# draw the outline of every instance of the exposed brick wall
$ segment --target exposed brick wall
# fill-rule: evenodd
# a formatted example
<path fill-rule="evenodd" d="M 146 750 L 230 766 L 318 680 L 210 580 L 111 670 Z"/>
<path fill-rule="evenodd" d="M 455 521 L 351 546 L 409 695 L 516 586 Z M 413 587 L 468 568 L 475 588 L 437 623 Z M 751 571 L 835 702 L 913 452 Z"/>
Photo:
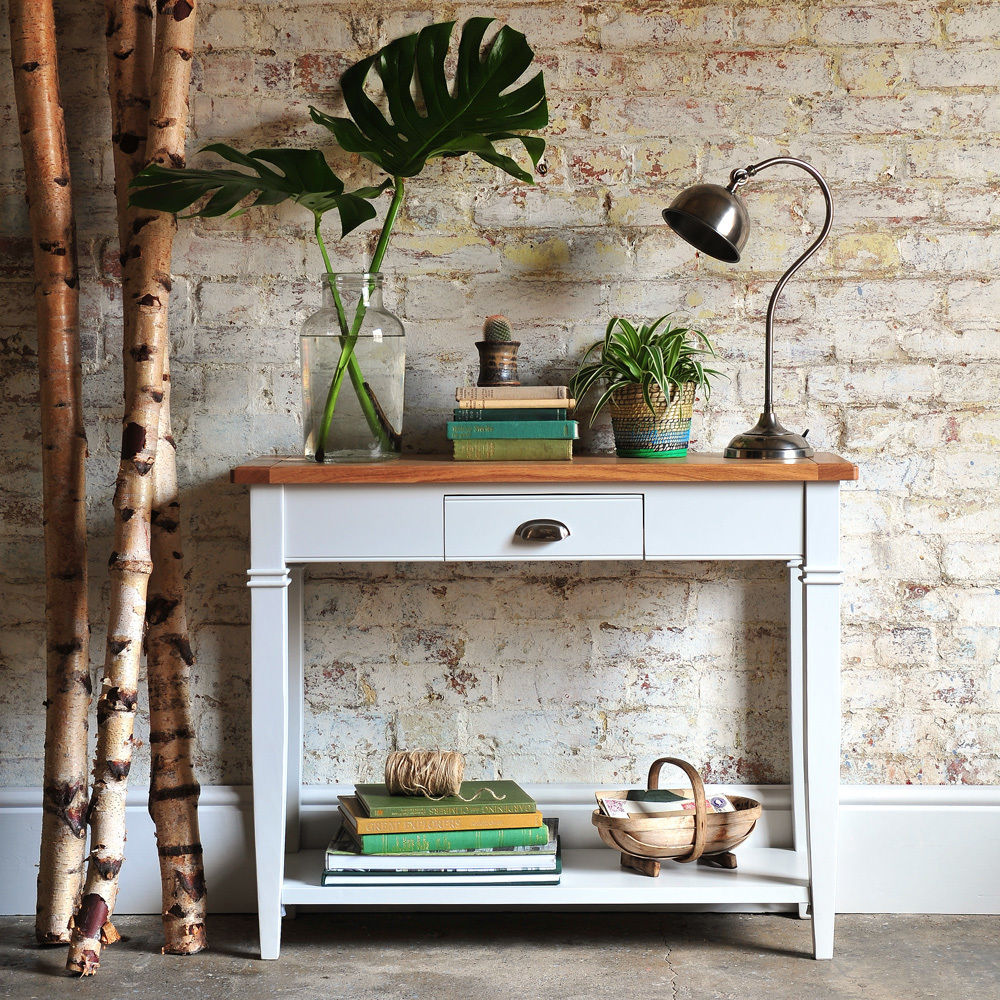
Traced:
<path fill-rule="evenodd" d="M 552 113 L 545 177 L 527 190 L 474 160 L 437 163 L 414 183 L 388 258 L 389 300 L 405 318 L 408 338 L 407 448 L 441 449 L 450 392 L 474 367 L 473 341 L 484 314 L 504 310 L 516 321 L 528 377 L 563 378 L 612 313 L 687 312 L 715 339 L 731 376 L 695 421 L 697 448 L 716 451 L 757 416 L 761 394 L 764 308 L 772 283 L 821 223 L 820 197 L 808 178 L 791 170 L 763 174 L 746 193 L 756 231 L 739 267 L 697 258 L 660 223 L 659 211 L 681 186 L 782 151 L 811 160 L 826 174 L 838 206 L 830 242 L 787 289 L 776 324 L 776 396 L 784 422 L 861 465 L 861 481 L 844 495 L 844 780 L 1000 783 L 999 414 L 998 174 L 1000 115 L 1000 3 L 680 2 L 365 3 L 204 3 L 192 94 L 191 150 L 218 138 L 238 145 L 323 143 L 305 110 L 310 101 L 336 110 L 338 72 L 391 37 L 443 17 L 495 12 L 526 32 L 546 70 Z M 601 781 L 638 777 L 656 752 L 672 750 L 706 765 L 714 779 L 786 779 L 783 567 L 566 563 L 548 568 L 413 565 L 314 571 L 308 590 L 307 781 L 372 777 L 388 745 L 457 745 L 470 755 L 470 773 Z M 245 590 L 247 497 L 226 483 L 229 466 L 260 452 L 296 450 L 299 440 L 296 328 L 317 303 L 320 262 L 301 213 L 252 211 L 237 221 L 182 223 L 174 260 L 175 423 L 186 507 L 201 779 L 208 783 L 249 780 L 248 601 Z M 0 323 L 2 444 L 0 782 L 25 785 L 39 781 L 44 699 L 40 469 L 30 258 L 9 74 L 3 71 L 0 105 Z M 102 656 L 111 496 L 120 418 L 120 309 L 99 4 L 60 3 L 62 64 L 81 240 L 96 658 Z M 373 240 L 370 230 L 334 247 L 338 267 L 357 270 Z M 585 444 L 609 447 L 603 426 Z M 339 158 L 353 178 L 365 172 Z"/>

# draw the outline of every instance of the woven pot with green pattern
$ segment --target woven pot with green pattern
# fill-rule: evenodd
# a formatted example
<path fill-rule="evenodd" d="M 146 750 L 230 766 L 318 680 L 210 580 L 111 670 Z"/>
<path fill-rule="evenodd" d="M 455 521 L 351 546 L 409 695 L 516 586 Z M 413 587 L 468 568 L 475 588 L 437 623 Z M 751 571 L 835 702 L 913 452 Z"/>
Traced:
<path fill-rule="evenodd" d="M 671 385 L 671 396 L 668 401 L 658 386 L 651 386 L 650 391 L 653 412 L 647 407 L 641 384 L 624 385 L 616 389 L 609 403 L 617 455 L 622 457 L 643 458 L 668 458 L 686 456 L 689 442 L 696 387 L 695 382 L 685 382 L 679 389 Z"/>
<path fill-rule="evenodd" d="M 700 388 L 706 401 L 710 395 L 712 379 L 725 376 L 702 362 L 715 357 L 714 349 L 704 332 L 670 322 L 669 314 L 648 323 L 634 323 L 623 317 L 614 317 L 608 322 L 603 340 L 594 343 L 585 353 L 580 366 L 570 381 L 571 394 L 580 402 L 593 391 L 599 394 L 591 414 L 590 423 L 607 406 L 611 413 L 617 452 L 620 456 L 643 458 L 666 458 L 683 456 L 687 452 L 695 393 Z"/>

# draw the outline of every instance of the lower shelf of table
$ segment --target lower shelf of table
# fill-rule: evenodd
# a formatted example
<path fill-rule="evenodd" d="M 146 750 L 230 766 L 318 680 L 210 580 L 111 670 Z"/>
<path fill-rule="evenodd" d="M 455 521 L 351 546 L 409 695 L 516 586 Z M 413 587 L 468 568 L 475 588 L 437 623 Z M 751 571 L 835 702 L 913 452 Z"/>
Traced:
<path fill-rule="evenodd" d="M 646 877 L 620 869 L 619 854 L 608 849 L 572 849 L 563 851 L 563 878 L 558 886 L 478 886 L 348 887 L 320 885 L 324 852 L 315 850 L 286 855 L 282 903 L 288 905 L 381 906 L 578 906 L 624 905 L 808 903 L 808 884 L 801 872 L 801 857 L 789 850 L 770 848 L 749 848 L 736 851 L 740 868 L 730 871 L 666 862 L 659 878 Z"/>

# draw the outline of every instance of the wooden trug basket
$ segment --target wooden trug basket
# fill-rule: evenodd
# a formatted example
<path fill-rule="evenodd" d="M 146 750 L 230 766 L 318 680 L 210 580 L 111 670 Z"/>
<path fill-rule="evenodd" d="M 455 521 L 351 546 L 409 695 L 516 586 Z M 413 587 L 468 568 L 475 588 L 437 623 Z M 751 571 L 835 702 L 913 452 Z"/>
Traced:
<path fill-rule="evenodd" d="M 682 769 L 690 780 L 696 807 L 695 812 L 669 812 L 639 817 L 610 817 L 595 809 L 591 820 L 605 844 L 621 853 L 621 865 L 652 877 L 660 874 L 660 860 L 670 859 L 683 863 L 696 861 L 714 867 L 736 869 L 736 860 L 731 851 L 749 836 L 761 814 L 761 803 L 743 796 L 729 796 L 736 811 L 727 813 L 708 813 L 703 779 L 691 764 L 678 758 L 662 757 L 650 766 L 647 785 L 649 790 L 657 789 L 662 764 L 669 763 Z M 606 793 L 611 797 L 626 798 L 628 789 Z M 674 790 L 684 795 L 687 790 Z"/>

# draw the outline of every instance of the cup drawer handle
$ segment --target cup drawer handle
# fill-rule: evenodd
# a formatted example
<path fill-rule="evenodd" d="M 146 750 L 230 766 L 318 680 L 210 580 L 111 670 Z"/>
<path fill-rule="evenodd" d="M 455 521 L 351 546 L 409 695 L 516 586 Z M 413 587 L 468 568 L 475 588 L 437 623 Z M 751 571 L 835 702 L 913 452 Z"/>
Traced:
<path fill-rule="evenodd" d="M 515 529 L 515 537 L 525 541 L 559 541 L 569 536 L 571 532 L 563 522 L 552 519 L 533 519 L 522 523 Z"/>

